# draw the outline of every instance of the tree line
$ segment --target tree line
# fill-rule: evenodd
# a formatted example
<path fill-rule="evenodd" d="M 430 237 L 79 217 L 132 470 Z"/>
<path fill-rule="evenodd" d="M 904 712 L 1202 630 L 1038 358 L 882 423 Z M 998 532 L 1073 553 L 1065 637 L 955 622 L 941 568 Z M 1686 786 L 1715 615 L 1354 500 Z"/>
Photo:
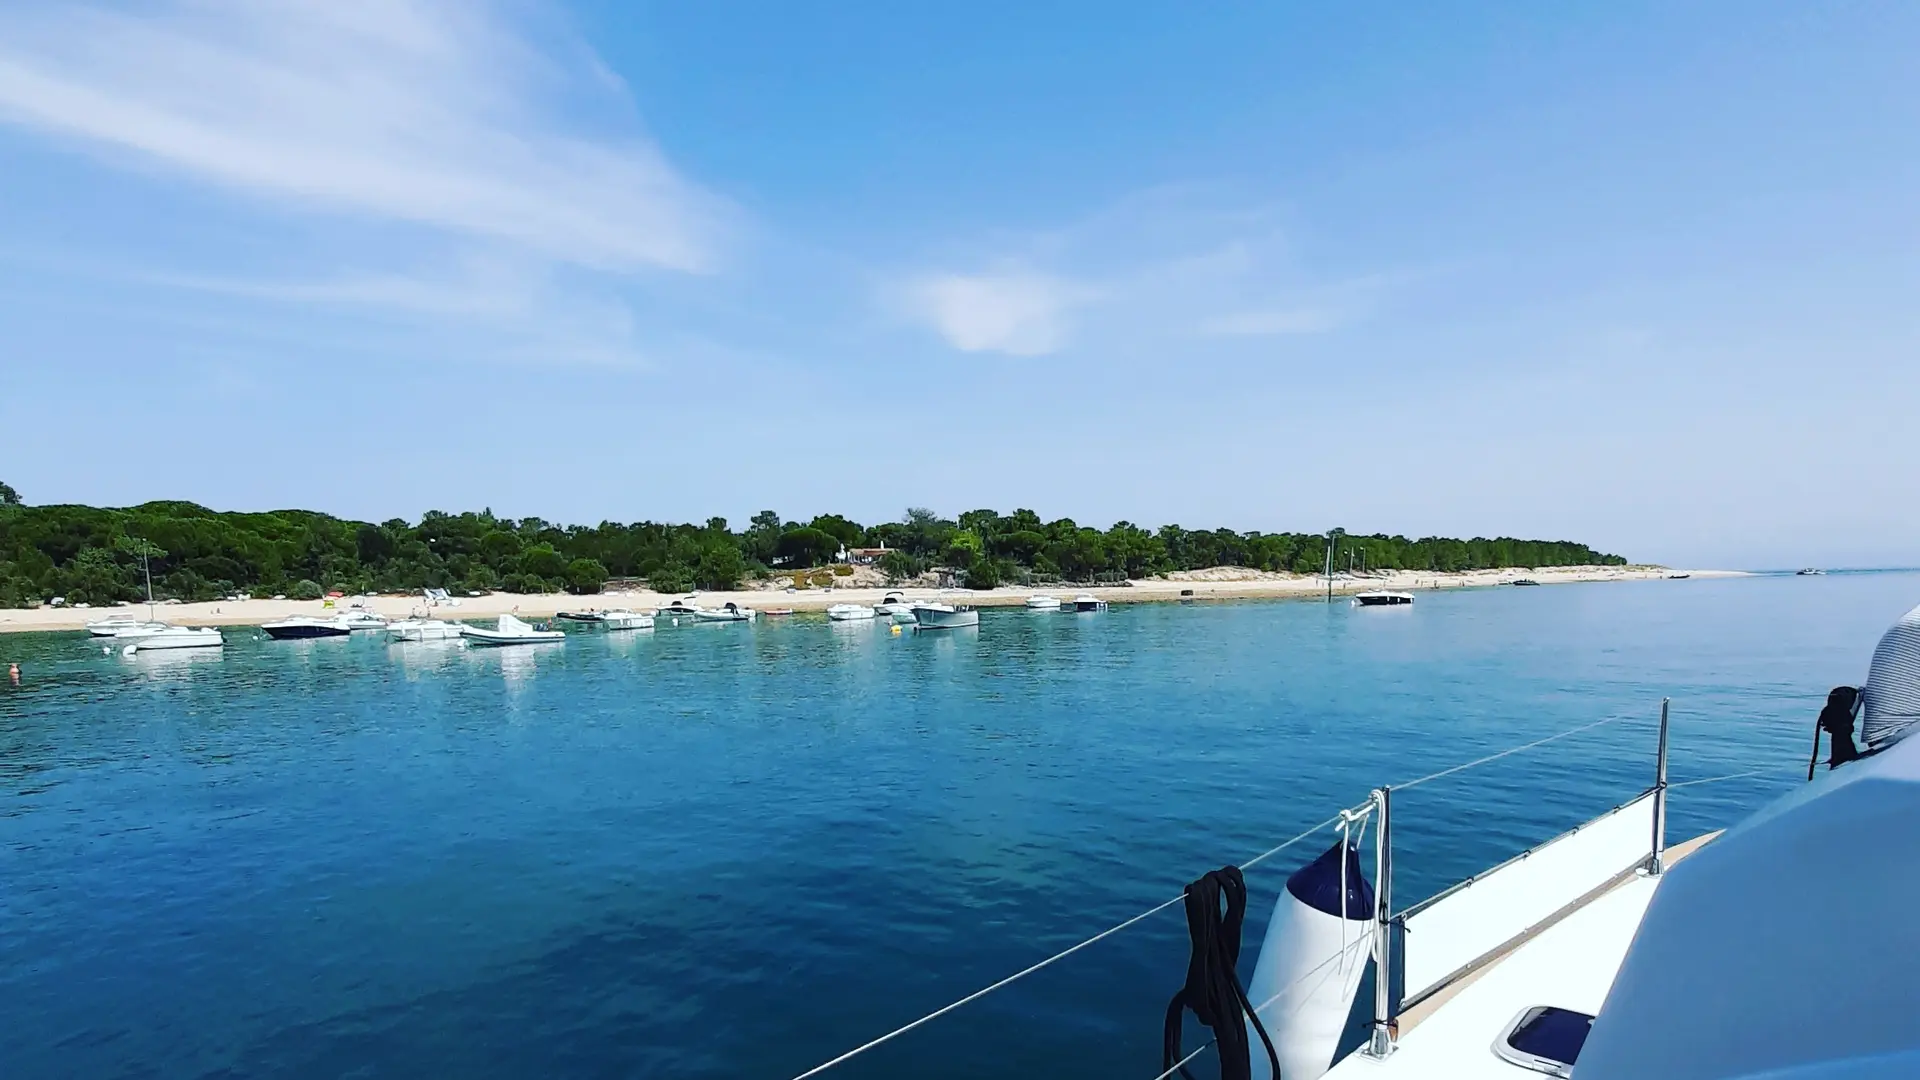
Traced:
<path fill-rule="evenodd" d="M 416 521 L 359 522 L 310 511 L 218 512 L 184 501 L 160 501 L 122 508 L 23 504 L 12 488 L 0 483 L 0 606 L 29 606 L 57 597 L 96 605 L 143 598 L 148 570 L 156 597 L 194 601 L 215 599 L 237 592 L 310 598 L 332 590 L 353 593 L 445 588 L 457 591 L 598 592 L 609 579 L 639 579 L 662 592 L 735 588 L 741 581 L 836 564 L 854 549 L 887 549 L 874 562 L 891 580 L 908 581 L 934 568 L 946 568 L 971 588 L 1013 583 L 1114 581 L 1219 565 L 1314 574 L 1326 564 L 1330 534 L 1189 530 L 1175 525 L 1149 530 L 1124 521 L 1102 530 L 1064 519 L 1044 521 L 1032 511 L 972 510 L 950 520 L 924 508 L 909 509 L 901 520 L 865 525 L 834 513 L 792 522 L 764 510 L 737 532 L 721 517 L 699 524 L 603 522 L 597 526 L 561 525 L 538 518 L 505 519 L 487 510 L 454 514 L 431 510 Z M 1337 568 L 1456 570 L 1624 563 L 1624 559 L 1573 542 L 1362 535 L 1331 534 Z"/>

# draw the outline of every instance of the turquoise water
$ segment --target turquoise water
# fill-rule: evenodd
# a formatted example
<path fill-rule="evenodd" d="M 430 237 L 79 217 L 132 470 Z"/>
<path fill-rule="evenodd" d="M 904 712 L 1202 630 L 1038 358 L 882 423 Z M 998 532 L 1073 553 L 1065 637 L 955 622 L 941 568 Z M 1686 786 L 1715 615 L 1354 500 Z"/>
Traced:
<path fill-rule="evenodd" d="M 1628 798 L 1650 782 L 1659 697 L 1672 695 L 1674 780 L 1773 767 L 1773 775 L 1675 791 L 1671 834 L 1677 840 L 1726 823 L 1792 785 L 1826 688 L 1859 680 L 1880 631 L 1920 598 L 1920 574 L 1832 575 L 1485 590 L 1426 596 L 1403 611 L 1296 602 L 1120 606 L 1096 616 L 987 611 L 978 630 L 891 636 L 884 626 L 794 620 L 577 635 L 560 647 L 485 650 L 356 639 L 274 644 L 237 630 L 224 652 L 108 656 L 79 634 L 0 637 L 0 659 L 23 663 L 24 685 L 0 691 L 0 1067 L 5 1076 L 635 1076 L 784 1078 L 1170 896 L 1205 868 L 1243 859 L 1389 783 L 1609 715 L 1627 719 L 1396 797 L 1396 896 L 1408 902 Z M 1164 1004 L 1185 974 L 1184 927 L 1174 910 L 844 1067 L 842 1077 L 1153 1076 Z M 1249 874 L 1261 922 L 1289 868 L 1314 854 L 1304 846 Z"/>

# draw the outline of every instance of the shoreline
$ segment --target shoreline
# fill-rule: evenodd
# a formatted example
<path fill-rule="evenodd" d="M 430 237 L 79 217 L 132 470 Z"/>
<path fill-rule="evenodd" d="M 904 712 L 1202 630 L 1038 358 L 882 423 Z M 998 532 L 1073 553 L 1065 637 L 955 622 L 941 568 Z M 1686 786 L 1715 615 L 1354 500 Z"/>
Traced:
<path fill-rule="evenodd" d="M 155 605 L 153 612 L 158 621 L 195 626 L 250 626 L 298 615 L 318 616 L 357 605 L 387 618 L 418 616 L 468 622 L 510 613 L 529 618 L 549 618 L 560 611 L 630 609 L 646 612 L 687 594 L 635 591 L 589 595 L 495 593 L 429 608 L 419 594 L 340 598 L 335 609 L 325 609 L 324 602 L 262 599 Z M 1304 599 L 1325 595 L 1328 582 L 1318 575 L 1280 575 L 1225 567 L 1113 586 L 1004 587 L 988 591 L 948 590 L 946 596 L 979 607 L 1021 606 L 1031 595 L 1044 594 L 1066 599 L 1086 593 L 1115 604 L 1241 599 Z M 1388 571 L 1369 576 L 1335 577 L 1332 591 L 1339 596 L 1372 589 L 1419 591 L 1496 587 L 1524 577 L 1545 585 L 1637 580 L 1660 580 L 1679 573 L 1699 578 L 1752 576 L 1747 571 L 1673 570 L 1662 567 L 1588 567 L 1523 570 L 1517 569 L 1456 572 Z M 775 588 L 695 593 L 701 606 L 718 606 L 730 601 L 763 612 L 778 609 L 817 613 L 836 603 L 875 604 L 889 591 L 881 587 L 786 592 Z M 92 608 L 0 609 L 0 633 L 83 630 L 88 622 L 114 617 L 146 617 L 146 604 Z M 911 599 L 931 598 L 943 592 L 926 586 L 900 589 Z"/>

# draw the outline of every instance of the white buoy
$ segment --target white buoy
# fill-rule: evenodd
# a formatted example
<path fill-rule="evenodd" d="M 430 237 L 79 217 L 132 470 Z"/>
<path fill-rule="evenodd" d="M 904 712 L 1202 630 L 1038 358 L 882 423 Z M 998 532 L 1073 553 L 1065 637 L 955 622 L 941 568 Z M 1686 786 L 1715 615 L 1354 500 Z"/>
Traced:
<path fill-rule="evenodd" d="M 1369 966 L 1374 898 L 1373 888 L 1361 871 L 1356 848 L 1345 838 L 1290 877 L 1274 909 L 1246 994 L 1276 1048 L 1284 1080 L 1313 1080 L 1331 1069 L 1363 975 Z M 1272 1080 L 1263 1045 L 1249 1023 L 1248 1033 L 1253 1080 Z"/>

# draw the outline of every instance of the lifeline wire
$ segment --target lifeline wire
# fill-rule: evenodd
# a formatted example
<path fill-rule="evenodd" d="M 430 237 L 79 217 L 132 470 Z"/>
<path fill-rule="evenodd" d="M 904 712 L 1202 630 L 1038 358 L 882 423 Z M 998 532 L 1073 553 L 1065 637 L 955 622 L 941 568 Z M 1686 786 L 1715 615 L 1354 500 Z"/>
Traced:
<path fill-rule="evenodd" d="M 1039 971 L 1095 943 L 1184 901 L 1183 893 L 1007 977 L 797 1075 L 793 1080 L 807 1080 L 936 1019 Z M 1431 774 L 1397 786 L 1394 790 L 1405 790 L 1591 729 L 1631 717 L 1623 715 L 1605 718 Z M 1242 870 L 1250 868 L 1339 821 L 1342 815 L 1335 815 L 1240 864 Z M 1194 1051 L 1174 1067 L 1175 1071 L 1210 1046 L 1210 1041 Z M 1171 1071 L 1155 1079 L 1165 1080 Z"/>
<path fill-rule="evenodd" d="M 1713 777 L 1698 779 L 1675 783 L 1670 783 L 1666 786 L 1669 791 L 1692 786 L 1765 775 L 1783 775 L 1780 767 L 1770 767 Z"/>
<path fill-rule="evenodd" d="M 1184 901 L 1185 893 L 1181 894 L 1003 979 L 796 1076 L 793 1080 L 807 1080 L 848 1060 L 1038 971 L 1082 949 Z M 1242 865 L 1251 866 L 1314 834 L 1337 819 L 1337 815 L 1281 843 Z"/>
<path fill-rule="evenodd" d="M 1629 714 L 1605 718 L 1490 755 L 1470 762 L 1433 773 L 1396 786 L 1391 790 L 1402 791 L 1527 750 L 1610 723 L 1632 718 Z"/>

